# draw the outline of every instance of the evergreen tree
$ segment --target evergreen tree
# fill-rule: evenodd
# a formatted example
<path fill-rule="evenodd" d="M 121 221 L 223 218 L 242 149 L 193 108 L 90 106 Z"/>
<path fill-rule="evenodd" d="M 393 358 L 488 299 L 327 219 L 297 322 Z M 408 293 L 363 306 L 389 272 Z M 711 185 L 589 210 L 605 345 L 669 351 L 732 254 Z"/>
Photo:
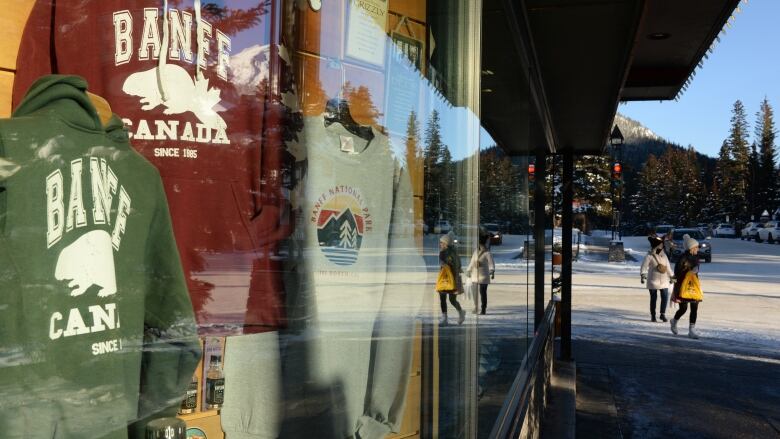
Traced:
<path fill-rule="evenodd" d="M 364 125 L 378 125 L 378 121 L 382 114 L 376 107 L 373 101 L 370 89 L 363 85 L 356 87 L 352 86 L 350 82 L 346 82 L 344 86 L 344 98 L 349 102 L 350 113 L 355 121 Z"/>
<path fill-rule="evenodd" d="M 406 149 L 406 168 L 410 175 L 411 184 L 415 195 L 420 193 L 419 181 L 420 175 L 416 170 L 422 165 L 423 153 L 420 144 L 420 129 L 416 114 L 412 109 L 407 122 L 406 139 L 405 143 Z"/>
<path fill-rule="evenodd" d="M 610 224 L 612 200 L 610 168 L 612 162 L 607 155 L 600 156 L 585 156 L 575 158 L 573 183 L 574 187 L 574 199 L 580 202 L 587 214 L 591 223 L 605 227 Z M 626 204 L 626 211 L 630 210 Z"/>
<path fill-rule="evenodd" d="M 777 190 L 778 183 L 777 172 L 776 152 L 774 143 L 776 135 L 773 118 L 773 109 L 765 97 L 757 114 L 756 137 L 758 144 L 758 169 L 756 185 L 757 189 L 758 210 L 769 210 L 771 215 L 773 210 L 777 208 L 780 202 Z"/>
<path fill-rule="evenodd" d="M 347 249 L 352 249 L 356 247 L 356 231 L 352 227 L 348 221 L 345 221 L 340 228 L 340 247 Z"/>
<path fill-rule="evenodd" d="M 732 221 L 736 218 L 737 211 L 735 207 L 739 202 L 739 196 L 733 183 L 734 178 L 733 165 L 733 161 L 731 157 L 731 149 L 728 141 L 724 141 L 720 149 L 715 172 L 714 183 L 719 189 L 719 194 L 720 204 L 718 214 L 724 218 L 728 215 Z"/>
<path fill-rule="evenodd" d="M 751 177 L 749 168 L 750 160 L 750 153 L 748 143 L 748 125 L 744 106 L 739 99 L 733 104 L 730 133 L 728 140 L 731 153 L 732 165 L 732 183 L 736 197 L 731 201 L 737 204 L 732 205 L 737 214 L 744 216 L 748 213 L 748 189 Z"/>
<path fill-rule="evenodd" d="M 425 148 L 423 153 L 425 177 L 424 198 L 424 213 L 426 222 L 432 223 L 440 217 L 444 200 L 442 200 L 443 183 L 442 179 L 443 175 L 441 162 L 443 149 L 445 148 L 441 138 L 441 130 L 439 114 L 437 110 L 433 110 L 429 119 L 426 125 L 424 136 Z"/>
<path fill-rule="evenodd" d="M 441 212 L 445 219 L 452 221 L 457 217 L 456 209 L 458 205 L 458 197 L 459 199 L 458 187 L 456 184 L 456 177 L 455 166 L 452 160 L 452 156 L 447 145 L 442 145 L 440 164 L 441 174 L 440 192 L 441 196 Z"/>
<path fill-rule="evenodd" d="M 702 218 L 706 221 L 719 221 L 720 216 L 722 209 L 722 205 L 720 197 L 720 189 L 717 182 L 713 181 L 712 185 L 705 198 L 705 202 L 702 211 Z"/>
<path fill-rule="evenodd" d="M 651 154 L 639 174 L 639 185 L 636 193 L 632 195 L 629 204 L 637 217 L 643 219 L 645 222 L 658 223 L 666 221 L 662 207 L 664 191 L 662 172 L 659 166 L 659 163 L 655 155 Z"/>
<path fill-rule="evenodd" d="M 515 168 L 510 158 L 505 156 L 496 145 L 482 150 L 480 154 L 479 188 L 480 194 L 480 222 L 517 222 L 521 220 L 519 216 L 522 199 L 521 190 L 521 171 Z"/>
<path fill-rule="evenodd" d="M 682 225 L 694 225 L 699 219 L 704 200 L 704 192 L 696 159 L 695 154 L 692 150 L 685 151 L 669 148 L 660 159 L 662 198 L 659 203 L 663 211 L 663 218 L 673 224 Z"/>
<path fill-rule="evenodd" d="M 748 202 L 748 212 L 753 213 L 762 210 L 759 208 L 760 198 L 758 194 L 760 187 L 758 184 L 759 160 L 759 156 L 756 144 L 752 142 L 751 147 L 748 165 L 748 171 L 749 179 L 747 188 Z"/>

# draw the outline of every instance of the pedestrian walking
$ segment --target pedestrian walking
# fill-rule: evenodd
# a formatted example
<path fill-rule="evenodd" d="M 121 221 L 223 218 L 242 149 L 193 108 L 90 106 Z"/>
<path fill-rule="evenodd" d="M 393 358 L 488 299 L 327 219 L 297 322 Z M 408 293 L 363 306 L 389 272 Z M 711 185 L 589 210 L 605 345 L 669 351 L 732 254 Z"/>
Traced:
<path fill-rule="evenodd" d="M 664 251 L 664 240 L 654 235 L 647 238 L 650 243 L 651 249 L 645 257 L 640 268 L 640 278 L 643 285 L 646 281 L 650 296 L 650 313 L 652 322 L 656 322 L 656 306 L 658 293 L 660 292 L 661 299 L 660 308 L 660 320 L 666 323 L 667 319 L 665 313 L 669 294 L 668 289 L 670 285 L 672 276 L 671 266 L 667 257 Z"/>
<path fill-rule="evenodd" d="M 686 312 L 689 305 L 691 310 L 689 321 L 689 338 L 698 339 L 699 335 L 695 329 L 698 312 L 698 306 L 704 297 L 700 285 L 698 276 L 699 266 L 699 260 L 698 256 L 699 244 L 697 241 L 686 234 L 683 238 L 683 243 L 685 251 L 680 257 L 675 266 L 674 275 L 675 279 L 675 283 L 673 291 L 672 300 L 680 304 L 679 309 L 670 322 L 671 331 L 674 335 L 678 334 L 677 324 L 679 320 Z"/>
<path fill-rule="evenodd" d="M 467 275 L 473 284 L 478 285 L 479 289 L 479 297 L 474 296 L 474 312 L 476 313 L 481 299 L 481 309 L 480 314 L 485 316 L 487 305 L 487 293 L 488 287 L 495 274 L 495 264 L 491 253 L 487 245 L 487 241 L 491 238 L 487 235 L 480 234 L 480 241 L 477 248 L 473 254 L 466 270 Z"/>
<path fill-rule="evenodd" d="M 451 304 L 459 313 L 458 324 L 462 324 L 465 319 L 465 312 L 461 307 L 457 300 L 457 295 L 463 292 L 461 276 L 461 264 L 460 259 L 454 246 L 454 241 L 450 235 L 442 235 L 439 240 L 440 254 L 439 252 L 440 271 L 436 289 L 439 294 L 442 315 L 440 323 L 443 326 L 448 325 L 447 302 L 448 297 Z M 450 282 L 442 281 L 449 276 Z"/>

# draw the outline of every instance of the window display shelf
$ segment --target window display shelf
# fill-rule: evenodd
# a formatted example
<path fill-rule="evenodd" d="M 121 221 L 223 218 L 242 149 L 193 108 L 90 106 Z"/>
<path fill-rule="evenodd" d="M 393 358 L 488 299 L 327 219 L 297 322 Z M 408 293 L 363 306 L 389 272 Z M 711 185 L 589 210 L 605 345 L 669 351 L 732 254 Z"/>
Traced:
<path fill-rule="evenodd" d="M 185 422 L 215 416 L 220 416 L 220 410 L 206 410 L 208 411 L 196 412 L 194 413 L 177 415 L 178 418 L 184 420 Z"/>

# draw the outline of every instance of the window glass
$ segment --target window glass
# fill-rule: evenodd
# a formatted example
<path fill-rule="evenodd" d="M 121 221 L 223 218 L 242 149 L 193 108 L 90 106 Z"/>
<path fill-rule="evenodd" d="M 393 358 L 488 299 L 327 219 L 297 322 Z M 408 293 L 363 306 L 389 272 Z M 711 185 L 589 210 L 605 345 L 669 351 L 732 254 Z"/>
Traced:
<path fill-rule="evenodd" d="M 117 438 L 158 437 L 276 437 L 476 437 L 479 399 L 493 374 L 496 348 L 478 334 L 482 324 L 510 327 L 520 332 L 518 356 L 528 336 L 526 309 L 508 299 L 514 287 L 527 288 L 527 280 L 512 260 L 523 238 L 527 198 L 512 196 L 510 209 L 498 216 L 480 216 L 480 167 L 484 156 L 480 118 L 481 3 L 468 1 L 336 0 L 214 0 L 37 0 L 20 15 L 16 66 L 0 66 L 10 76 L 13 116 L 0 121 L 0 331 L 2 363 L 0 425 L 8 437 Z M 479 278 L 507 268 L 504 290 L 496 292 L 496 317 L 505 306 L 513 319 L 490 321 L 479 313 Z M 502 157 L 506 190 L 526 191 L 519 173 L 525 161 Z M 486 263 L 481 248 L 505 245 L 511 250 Z M 487 235 L 480 223 L 492 223 Z"/>

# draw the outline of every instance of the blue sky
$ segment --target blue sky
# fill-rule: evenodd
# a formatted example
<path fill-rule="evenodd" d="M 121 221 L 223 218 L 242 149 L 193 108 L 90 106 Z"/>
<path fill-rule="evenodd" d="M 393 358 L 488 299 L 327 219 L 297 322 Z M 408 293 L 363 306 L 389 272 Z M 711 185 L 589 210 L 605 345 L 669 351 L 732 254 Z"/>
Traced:
<path fill-rule="evenodd" d="M 766 96 L 775 111 L 775 126 L 780 125 L 780 34 L 780 0 L 751 0 L 746 4 L 742 3 L 731 27 L 726 27 L 726 34 L 698 72 L 686 92 L 681 95 L 679 101 L 649 102 L 633 102 L 620 105 L 618 111 L 624 115 L 637 120 L 665 139 L 686 146 L 692 144 L 697 151 L 716 157 L 723 140 L 727 137 L 733 103 L 739 98 L 746 107 L 752 140 L 757 111 L 761 101 Z"/>

